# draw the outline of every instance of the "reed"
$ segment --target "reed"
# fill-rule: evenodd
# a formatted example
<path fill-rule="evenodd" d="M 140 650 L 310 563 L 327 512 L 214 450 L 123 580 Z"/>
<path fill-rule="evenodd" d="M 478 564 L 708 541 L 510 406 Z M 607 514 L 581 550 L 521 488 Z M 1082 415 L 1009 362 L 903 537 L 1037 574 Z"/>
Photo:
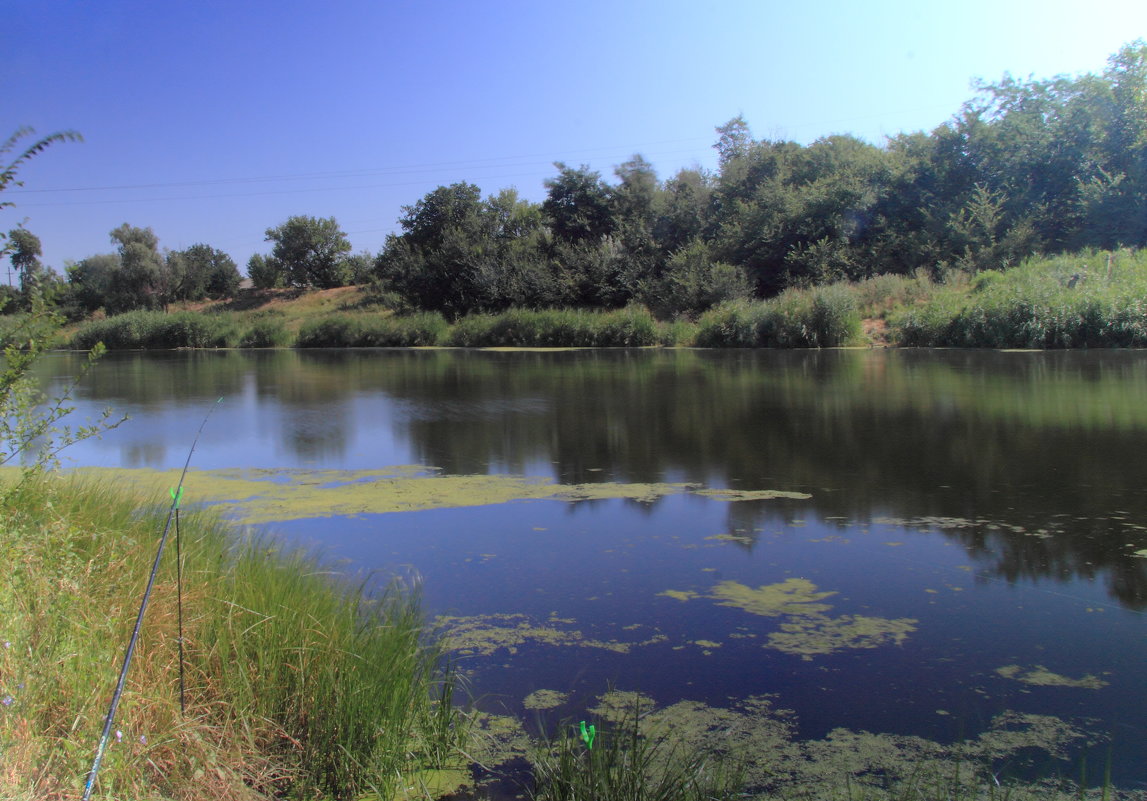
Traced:
<path fill-rule="evenodd" d="M 370 791 L 389 798 L 401 777 L 444 765 L 466 732 L 443 687 L 454 682 L 433 644 L 426 643 L 416 591 L 396 585 L 371 598 L 339 580 L 303 554 L 281 552 L 268 542 L 245 539 L 210 513 L 195 513 L 182 518 L 187 715 L 179 714 L 174 551 L 169 551 L 152 599 L 115 727 L 118 731 L 103 763 L 95 797 L 241 799 L 272 796 L 356 798 Z M 88 770 L 163 519 L 109 487 L 73 479 L 45 478 L 9 494 L 0 524 L 0 550 L 6 561 L 6 579 L 0 586 L 0 606 L 6 610 L 0 633 L 0 797 L 73 798 Z"/>
<path fill-rule="evenodd" d="M 101 341 L 109 350 L 132 349 L 223 348 L 233 347 L 240 341 L 241 333 L 238 326 L 229 315 L 207 315 L 191 312 L 134 311 L 101 320 L 91 321 L 81 326 L 72 337 L 71 347 L 87 351 Z"/>
<path fill-rule="evenodd" d="M 601 730 L 591 749 L 579 738 L 568 734 L 539 745 L 532 754 L 533 786 L 529 795 L 533 801 L 720 801 L 741 797 L 744 781 L 743 771 L 735 763 L 712 754 L 684 751 L 665 737 L 652 737 L 641 730 L 639 709 L 635 708 L 619 724 Z"/>
<path fill-rule="evenodd" d="M 389 316 L 336 314 L 304 324 L 299 331 L 296 346 L 302 348 L 331 347 L 407 347 L 436 345 L 443 338 L 448 326 L 445 320 L 438 313 L 420 313 L 402 317 Z"/>
<path fill-rule="evenodd" d="M 551 309 L 543 310 L 513 309 L 494 315 L 471 315 L 461 319 L 450 330 L 446 343 L 458 347 L 636 347 L 656 345 L 663 339 L 663 333 L 649 311 L 640 307 L 628 307 L 624 309 L 609 311 L 592 311 L 569 309 Z"/>
<path fill-rule="evenodd" d="M 939 346 L 1016 348 L 1147 347 L 1147 252 L 1120 251 L 1114 252 L 1097 251 L 1049 258 L 1032 259 L 1006 272 L 987 271 L 976 276 L 969 287 L 951 287 L 935 294 L 929 301 L 890 316 L 889 322 L 899 344 L 910 346 Z"/>
<path fill-rule="evenodd" d="M 850 344 L 859 337 L 860 321 L 853 292 L 847 285 L 837 284 L 813 289 L 787 290 L 774 298 L 759 302 L 737 302 L 719 307 L 706 313 L 700 318 L 695 342 L 702 347 L 772 347 L 783 348 L 832 347 Z"/>

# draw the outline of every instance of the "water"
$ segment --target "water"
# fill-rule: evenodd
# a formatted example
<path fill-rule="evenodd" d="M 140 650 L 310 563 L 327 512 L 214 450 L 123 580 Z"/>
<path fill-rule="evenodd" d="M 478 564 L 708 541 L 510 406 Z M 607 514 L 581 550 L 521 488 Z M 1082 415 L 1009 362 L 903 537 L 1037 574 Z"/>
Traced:
<path fill-rule="evenodd" d="M 194 467 L 365 469 L 394 465 L 433 465 L 446 475 L 503 474 L 542 476 L 563 483 L 691 482 L 705 487 L 807 493 L 810 498 L 728 502 L 681 492 L 657 500 L 535 501 L 272 524 L 277 537 L 315 548 L 350 571 L 418 573 L 428 613 L 454 616 L 480 633 L 460 661 L 483 705 L 525 715 L 521 700 L 537 688 L 569 693 L 558 714 L 574 715 L 608 686 L 641 691 L 666 704 L 684 697 L 716 705 L 759 693 L 796 712 L 801 736 L 818 737 L 839 726 L 948 740 L 973 734 L 1004 709 L 1061 716 L 1113 737 L 1114 778 L 1123 783 L 1147 782 L 1147 559 L 1134 553 L 1147 545 L 1147 352 L 1034 353 L 878 350 L 806 352 L 619 351 L 495 352 L 383 351 L 111 354 L 76 392 L 80 417 L 108 405 L 133 417 L 125 426 L 68 452 L 74 465 L 179 468 L 206 410 L 224 396 L 195 453 Z M 48 365 L 57 384 L 79 364 L 76 356 L 58 355 Z M 777 607 L 777 587 L 795 592 Z"/>

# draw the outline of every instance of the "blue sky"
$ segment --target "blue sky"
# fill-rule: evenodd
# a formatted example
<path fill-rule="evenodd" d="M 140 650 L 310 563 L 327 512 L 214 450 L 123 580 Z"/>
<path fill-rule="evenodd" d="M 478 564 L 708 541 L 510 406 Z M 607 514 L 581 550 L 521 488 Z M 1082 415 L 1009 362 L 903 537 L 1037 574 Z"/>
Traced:
<path fill-rule="evenodd" d="M 357 250 L 378 251 L 402 210 L 439 185 L 466 179 L 489 193 L 513 185 L 527 198 L 542 200 L 554 160 L 588 165 L 612 178 L 612 167 L 640 152 L 667 178 L 683 166 L 715 167 L 714 128 L 741 112 L 758 138 L 787 138 L 806 143 L 831 133 L 852 133 L 874 142 L 903 131 L 932 130 L 972 97 L 971 80 L 1097 72 L 1121 45 L 1147 36 L 1147 4 L 1141 0 L 904 2 L 823 2 L 627 0 L 477 2 L 165 0 L 3 0 L 0 30 L 0 136 L 28 124 L 42 134 L 66 128 L 81 131 L 85 143 L 54 146 L 23 169 L 24 189 L 5 193 L 18 207 L 0 212 L 5 231 L 21 221 L 44 242 L 45 262 L 53 267 L 112 249 L 107 232 L 123 222 L 154 228 L 162 247 L 177 249 L 203 242 L 229 252 L 242 269 L 251 254 L 270 250 L 263 233 L 295 213 L 337 218 Z"/>

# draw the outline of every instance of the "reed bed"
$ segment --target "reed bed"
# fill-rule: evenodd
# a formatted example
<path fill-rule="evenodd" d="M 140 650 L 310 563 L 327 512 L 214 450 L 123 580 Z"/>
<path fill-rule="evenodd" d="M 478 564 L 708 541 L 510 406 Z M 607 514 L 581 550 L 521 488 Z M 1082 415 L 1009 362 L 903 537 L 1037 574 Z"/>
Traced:
<path fill-rule="evenodd" d="M 642 307 L 629 307 L 612 311 L 591 311 L 568 309 L 535 310 L 515 309 L 492 315 L 476 314 L 461 319 L 452 327 L 446 343 L 458 347 L 636 347 L 656 345 L 660 342 L 659 328 L 651 313 Z"/>
<path fill-rule="evenodd" d="M 905 309 L 888 319 L 898 344 L 909 346 L 940 346 L 1010 348 L 1147 347 L 1147 252 L 1096 252 L 1030 260 L 1006 272 L 987 271 L 976 276 L 968 287 L 951 287 L 935 294 L 927 303 Z"/>
<path fill-rule="evenodd" d="M 393 347 L 431 346 L 439 343 L 445 335 L 448 325 L 443 317 L 436 313 L 421 313 L 402 317 L 390 316 L 337 314 L 307 323 L 301 327 L 295 345 L 300 348 Z"/>
<path fill-rule="evenodd" d="M 243 335 L 239 325 L 228 315 L 208 315 L 186 311 L 168 313 L 157 311 L 134 311 L 101 320 L 91 321 L 81 326 L 72 337 L 71 347 L 87 351 L 101 341 L 109 350 L 132 349 L 227 348 L 236 346 Z"/>
<path fill-rule="evenodd" d="M 166 553 L 97 787 L 96 798 L 242 799 L 280 797 L 351 799 L 370 793 L 389 799 L 403 777 L 443 767 L 465 735 L 463 720 L 450 703 L 451 677 L 433 644 L 426 642 L 416 591 L 396 585 L 369 599 L 301 554 L 281 552 L 269 543 L 244 538 L 206 512 L 182 519 L 187 714 L 179 714 L 175 548 Z M 74 479 L 44 478 L 7 493 L 0 525 L 0 551 L 6 565 L 0 603 L 6 614 L 0 624 L 0 796 L 8 798 L 76 798 L 88 771 L 164 518 L 114 489 Z"/>
<path fill-rule="evenodd" d="M 775 298 L 758 302 L 735 302 L 707 312 L 699 319 L 695 343 L 702 347 L 768 347 L 783 348 L 834 347 L 850 344 L 858 339 L 860 331 L 860 319 L 853 290 L 842 283 L 813 289 L 787 290 Z"/>

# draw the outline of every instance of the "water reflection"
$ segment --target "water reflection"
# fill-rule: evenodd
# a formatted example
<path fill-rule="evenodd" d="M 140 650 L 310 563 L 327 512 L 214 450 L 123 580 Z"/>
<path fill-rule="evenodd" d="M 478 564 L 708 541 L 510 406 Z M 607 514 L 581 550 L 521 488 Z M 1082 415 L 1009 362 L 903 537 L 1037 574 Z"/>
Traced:
<path fill-rule="evenodd" d="M 408 463 L 431 464 L 453 474 L 500 472 L 542 474 L 567 483 L 689 481 L 737 488 L 799 490 L 814 496 L 800 508 L 822 520 L 863 525 L 884 518 L 943 532 L 973 556 L 985 572 L 1008 581 L 1100 580 L 1120 603 L 1137 610 L 1147 606 L 1147 561 L 1132 554 L 1147 545 L 1147 354 L 1136 352 L 1022 353 L 956 351 L 876 351 L 766 352 L 662 351 L 481 352 L 381 351 L 112 353 L 80 387 L 81 415 L 109 405 L 133 415 L 134 421 L 75 452 L 80 463 L 167 467 L 180 460 L 206 407 L 219 396 L 227 397 L 196 456 L 200 467 L 252 466 L 353 468 Z M 752 549 L 756 530 L 783 525 L 791 512 L 783 505 L 730 504 L 727 533 Z M 80 356 L 61 355 L 49 361 L 49 376 L 61 381 L 77 367 Z"/>

